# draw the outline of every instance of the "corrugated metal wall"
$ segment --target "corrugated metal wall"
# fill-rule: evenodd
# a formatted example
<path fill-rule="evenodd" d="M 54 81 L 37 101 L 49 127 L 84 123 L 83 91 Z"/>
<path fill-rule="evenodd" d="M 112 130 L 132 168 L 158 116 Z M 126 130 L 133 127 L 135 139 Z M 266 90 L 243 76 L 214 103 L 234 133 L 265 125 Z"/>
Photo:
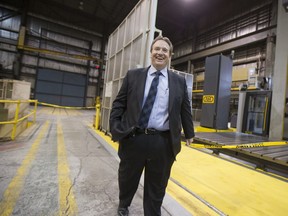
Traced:
<path fill-rule="evenodd" d="M 101 118 L 101 128 L 106 131 L 109 131 L 109 119 L 112 103 L 116 96 L 121 86 L 124 77 L 128 69 L 147 66 L 147 60 L 149 53 L 149 48 L 154 36 L 157 5 L 157 0 L 141 0 L 134 8 L 115 31 L 110 35 L 108 45 L 108 58 L 104 82 L 104 92 L 102 101 Z"/>
<path fill-rule="evenodd" d="M 25 41 L 24 45 L 30 47 L 37 49 L 33 51 L 24 51 L 21 60 L 19 79 L 31 82 L 32 86 L 32 97 L 34 92 L 37 70 L 50 69 L 83 75 L 87 76 L 87 88 L 83 97 L 86 102 L 85 106 L 90 106 L 95 104 L 96 90 L 98 70 L 94 61 L 79 57 L 89 55 L 100 59 L 102 35 L 80 29 L 74 26 L 61 24 L 53 20 L 47 20 L 37 17 L 28 16 L 25 32 Z M 5 77 L 13 78 L 13 72 L 15 69 L 15 64 L 18 60 L 19 56 L 17 53 L 17 44 L 20 28 L 21 15 L 15 15 L 0 22 L 0 63 L 5 74 Z M 8 14 L 13 14 L 12 10 L 0 8 L 0 17 L 4 17 Z M 37 50 L 44 51 L 43 53 Z"/>
<path fill-rule="evenodd" d="M 190 54 L 202 51 L 240 38 L 246 35 L 251 35 L 263 30 L 271 28 L 275 23 L 273 16 L 273 3 L 263 3 L 263 4 L 248 11 L 243 11 L 242 13 L 230 18 L 219 24 L 215 25 L 209 29 L 205 29 L 193 36 L 193 35 L 187 40 L 179 44 L 175 45 L 173 59 L 180 59 Z M 260 70 L 262 73 L 264 69 L 266 49 L 264 40 L 264 43 L 256 43 L 253 45 L 247 46 L 243 48 L 235 50 L 233 65 L 241 65 L 242 69 L 245 66 L 247 73 L 249 69 Z M 188 72 L 189 73 L 193 72 L 195 75 L 194 88 L 199 90 L 203 88 L 203 82 L 205 74 L 205 68 L 204 66 L 205 58 L 198 59 L 191 59 L 190 64 L 194 66 L 189 72 L 188 64 L 183 63 L 180 65 L 173 65 L 176 69 Z M 238 80 L 233 80 L 233 87 L 239 85 Z M 233 70 L 236 74 L 238 66 L 235 66 Z M 214 53 L 210 53 L 211 56 Z"/>
<path fill-rule="evenodd" d="M 81 107 L 85 106 L 85 100 L 84 94 L 85 96 L 86 80 L 86 76 L 78 73 L 72 73 L 54 70 L 48 69 L 39 69 L 37 74 L 37 78 L 35 90 L 35 99 L 38 99 L 38 101 L 48 103 L 55 104 L 63 106 L 74 106 Z"/>

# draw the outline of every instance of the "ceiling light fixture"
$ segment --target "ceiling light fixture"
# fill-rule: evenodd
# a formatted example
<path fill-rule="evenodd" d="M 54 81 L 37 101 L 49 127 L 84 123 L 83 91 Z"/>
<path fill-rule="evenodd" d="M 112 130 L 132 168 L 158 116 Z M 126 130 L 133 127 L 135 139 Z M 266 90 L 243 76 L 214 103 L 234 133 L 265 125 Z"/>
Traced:
<path fill-rule="evenodd" d="M 282 0 L 282 4 L 286 12 L 288 12 L 288 0 Z"/>
<path fill-rule="evenodd" d="M 84 2 L 81 0 L 80 0 L 78 8 L 81 10 L 85 9 L 84 8 Z"/>

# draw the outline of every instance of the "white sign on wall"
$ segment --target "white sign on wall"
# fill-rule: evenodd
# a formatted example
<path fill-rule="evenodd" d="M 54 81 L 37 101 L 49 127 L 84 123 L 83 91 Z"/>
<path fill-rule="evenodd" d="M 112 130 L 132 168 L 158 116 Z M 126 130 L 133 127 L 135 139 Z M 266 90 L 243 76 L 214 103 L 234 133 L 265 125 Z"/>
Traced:
<path fill-rule="evenodd" d="M 112 97 L 112 81 L 108 82 L 106 84 L 105 94 L 105 97 Z"/>

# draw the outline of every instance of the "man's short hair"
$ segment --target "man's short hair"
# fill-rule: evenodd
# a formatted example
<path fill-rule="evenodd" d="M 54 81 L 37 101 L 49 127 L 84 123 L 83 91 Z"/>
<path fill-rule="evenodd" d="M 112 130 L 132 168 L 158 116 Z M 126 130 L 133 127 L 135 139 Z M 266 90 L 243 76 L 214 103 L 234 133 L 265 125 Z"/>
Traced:
<path fill-rule="evenodd" d="M 150 48 L 150 52 L 152 52 L 153 45 L 158 41 L 161 40 L 165 41 L 169 46 L 170 47 L 170 51 L 169 51 L 171 56 L 172 56 L 173 50 L 173 46 L 169 38 L 165 37 L 164 37 L 161 35 L 160 35 L 156 37 L 153 41 Z"/>

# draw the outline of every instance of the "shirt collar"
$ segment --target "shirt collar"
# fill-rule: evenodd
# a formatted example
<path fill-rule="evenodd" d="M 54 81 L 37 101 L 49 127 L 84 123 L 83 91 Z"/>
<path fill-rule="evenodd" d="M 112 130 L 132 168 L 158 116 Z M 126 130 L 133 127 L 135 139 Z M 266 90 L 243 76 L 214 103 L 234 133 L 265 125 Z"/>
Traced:
<path fill-rule="evenodd" d="M 149 75 L 151 75 L 158 70 L 156 69 L 155 68 L 152 64 L 148 71 Z M 164 77 L 167 77 L 167 67 L 166 67 L 161 70 L 160 71 Z"/>

